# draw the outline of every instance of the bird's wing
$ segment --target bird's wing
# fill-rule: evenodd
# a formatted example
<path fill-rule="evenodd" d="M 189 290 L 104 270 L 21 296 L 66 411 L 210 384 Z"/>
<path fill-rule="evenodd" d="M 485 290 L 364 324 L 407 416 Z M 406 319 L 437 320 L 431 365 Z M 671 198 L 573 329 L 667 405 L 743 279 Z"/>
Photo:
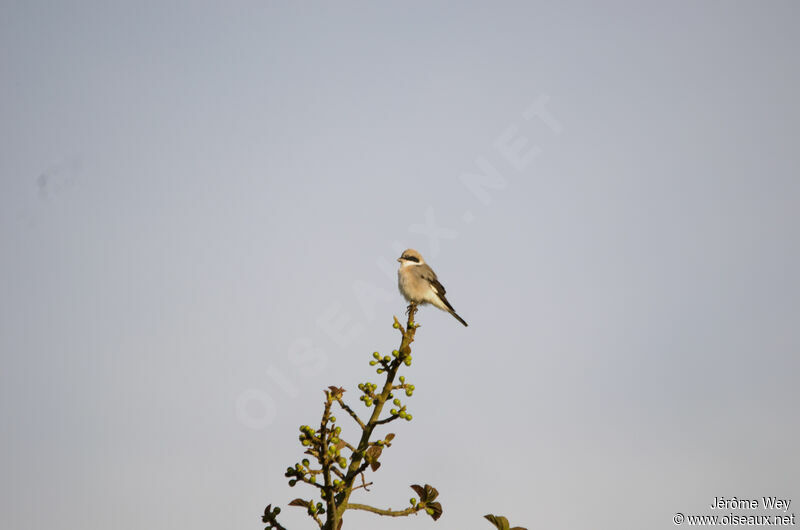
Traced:
<path fill-rule="evenodd" d="M 419 265 L 420 276 L 425 280 L 430 283 L 439 296 L 443 296 L 446 292 L 444 286 L 439 282 L 436 274 L 427 264 Z"/>
<path fill-rule="evenodd" d="M 440 283 L 434 271 L 426 264 L 420 266 L 421 277 L 428 282 L 439 298 L 450 311 L 454 311 L 453 307 L 445 297 L 446 291 L 445 287 Z"/>

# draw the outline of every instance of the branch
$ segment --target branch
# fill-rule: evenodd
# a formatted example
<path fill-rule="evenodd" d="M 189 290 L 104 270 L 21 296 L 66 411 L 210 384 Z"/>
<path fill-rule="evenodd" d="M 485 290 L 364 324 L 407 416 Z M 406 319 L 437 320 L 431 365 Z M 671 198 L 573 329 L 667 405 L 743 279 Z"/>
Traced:
<path fill-rule="evenodd" d="M 357 489 L 362 488 L 366 491 L 370 491 L 366 488 L 369 486 L 374 484 L 371 482 L 367 483 L 364 476 L 364 472 L 361 475 L 362 484 L 358 486 L 353 487 L 353 491 Z"/>
<path fill-rule="evenodd" d="M 316 487 L 320 489 L 324 489 L 325 488 L 321 485 L 311 481 L 311 480 L 303 476 L 298 479 L 305 483 Z"/>
<path fill-rule="evenodd" d="M 349 413 L 349 414 L 358 424 L 362 430 L 366 428 L 362 420 L 358 416 L 348 405 L 344 403 L 341 397 L 336 397 L 336 400 L 342 409 Z"/>
<path fill-rule="evenodd" d="M 333 517 L 334 524 L 338 525 L 339 520 L 331 474 L 331 470 L 334 466 L 331 458 L 327 451 L 329 437 L 328 434 L 327 424 L 329 420 L 332 401 L 339 394 L 333 390 L 329 391 L 325 390 L 326 397 L 320 430 L 320 448 L 321 464 L 324 480 L 324 485 L 321 489 L 324 498 L 327 495 L 326 501 L 329 521 Z M 324 526 L 322 522 L 316 514 L 311 514 L 322 530 Z"/>
<path fill-rule="evenodd" d="M 376 421 L 374 425 L 380 425 L 385 424 L 400 418 L 400 416 L 398 415 L 393 415 L 388 417 L 381 420 Z"/>
<path fill-rule="evenodd" d="M 363 453 L 368 446 L 370 436 L 380 420 L 379 419 L 383 406 L 392 390 L 395 376 L 406 356 L 410 354 L 410 345 L 414 340 L 417 326 L 413 320 L 418 307 L 414 304 L 410 304 L 408 310 L 408 319 L 407 328 L 403 327 L 395 316 L 394 325 L 400 332 L 402 336 L 401 344 L 398 350 L 400 355 L 391 362 L 386 374 L 386 381 L 381 392 L 375 396 L 375 402 L 372 414 L 365 427 L 358 445 L 358 449 L 352 457 L 348 472 L 348 482 L 351 483 L 358 471 Z"/>
<path fill-rule="evenodd" d="M 361 510 L 371 512 L 379 515 L 395 517 L 406 516 L 417 512 L 424 508 L 419 505 L 410 507 L 403 510 L 396 511 L 389 509 L 382 509 L 363 504 L 349 503 L 345 505 L 345 509 L 350 509 Z"/>

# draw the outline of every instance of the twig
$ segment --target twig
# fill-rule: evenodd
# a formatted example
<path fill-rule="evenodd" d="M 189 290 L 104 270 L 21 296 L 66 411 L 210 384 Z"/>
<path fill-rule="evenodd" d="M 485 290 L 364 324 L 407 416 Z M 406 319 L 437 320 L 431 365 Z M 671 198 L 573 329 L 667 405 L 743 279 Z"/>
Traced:
<path fill-rule="evenodd" d="M 363 504 L 349 503 L 345 505 L 345 509 L 350 509 L 361 510 L 371 512 L 379 515 L 386 516 L 396 517 L 409 515 L 418 512 L 423 508 L 419 505 L 413 506 L 405 509 L 396 511 L 389 509 L 382 509 Z"/>
<path fill-rule="evenodd" d="M 344 403 L 341 397 L 336 397 L 336 400 L 342 409 L 343 408 L 358 424 L 362 430 L 366 428 L 362 420 L 358 416 L 348 405 Z"/>
<path fill-rule="evenodd" d="M 385 424 L 400 418 L 400 416 L 398 415 L 394 415 L 375 422 L 375 425 L 380 425 Z"/>

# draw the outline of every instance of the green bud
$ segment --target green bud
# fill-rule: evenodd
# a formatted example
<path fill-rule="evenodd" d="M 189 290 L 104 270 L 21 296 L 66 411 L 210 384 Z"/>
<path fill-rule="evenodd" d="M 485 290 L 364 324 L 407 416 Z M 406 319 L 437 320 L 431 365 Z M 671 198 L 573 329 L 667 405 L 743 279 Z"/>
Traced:
<path fill-rule="evenodd" d="M 377 352 L 373 352 L 373 356 L 375 359 L 379 359 L 380 357 L 380 353 L 376 351 Z"/>
<path fill-rule="evenodd" d="M 393 328 L 398 329 L 400 328 L 400 325 L 396 322 L 393 323 Z"/>
<path fill-rule="evenodd" d="M 312 484 L 316 482 L 316 476 L 312 475 L 309 479 L 309 480 Z"/>
<path fill-rule="evenodd" d="M 429 507 L 428 506 L 425 510 L 427 514 L 432 515 L 434 514 L 434 509 Z"/>
<path fill-rule="evenodd" d="M 413 393 L 410 389 L 407 389 L 405 393 L 406 395 L 406 396 L 410 397 L 414 394 Z"/>
<path fill-rule="evenodd" d="M 407 414 L 405 418 L 407 421 L 411 421 L 413 418 L 414 417 L 410 414 Z"/>
<path fill-rule="evenodd" d="M 392 408 L 390 412 L 392 415 L 396 415 L 398 414 L 398 410 L 393 408 L 393 410 Z"/>
<path fill-rule="evenodd" d="M 391 357 L 389 356 L 384 356 L 383 360 L 386 362 L 390 362 L 391 361 Z"/>
<path fill-rule="evenodd" d="M 394 399 L 393 402 L 394 405 L 399 406 L 401 405 L 401 401 L 398 399 Z"/>
<path fill-rule="evenodd" d="M 405 378 L 404 376 L 400 376 L 399 379 L 400 382 L 403 383 L 405 382 Z"/>
<path fill-rule="evenodd" d="M 413 496 L 410 500 L 410 504 L 413 506 L 415 506 L 417 502 L 416 498 L 413 498 Z"/>
<path fill-rule="evenodd" d="M 289 481 L 289 485 L 290 487 L 294 487 L 296 485 L 297 481 L 296 479 L 293 479 Z"/>
<path fill-rule="evenodd" d="M 337 421 L 335 416 L 331 416 L 330 418 L 330 422 L 335 423 Z"/>
<path fill-rule="evenodd" d="M 306 467 L 307 467 L 311 464 L 310 463 L 308 459 L 303 459 L 302 461 L 302 465 Z"/>
<path fill-rule="evenodd" d="M 383 373 L 385 370 L 383 368 L 379 368 L 375 371 L 379 374 Z"/>
<path fill-rule="evenodd" d="M 370 361 L 369 364 L 371 366 L 375 366 L 377 362 L 377 361 L 372 360 L 374 361 Z"/>

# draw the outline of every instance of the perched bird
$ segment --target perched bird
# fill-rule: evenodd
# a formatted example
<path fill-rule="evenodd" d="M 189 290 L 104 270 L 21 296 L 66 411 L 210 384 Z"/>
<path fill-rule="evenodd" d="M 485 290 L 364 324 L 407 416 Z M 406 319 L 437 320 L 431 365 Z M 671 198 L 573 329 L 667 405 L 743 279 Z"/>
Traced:
<path fill-rule="evenodd" d="M 431 304 L 444 311 L 449 313 L 465 326 L 469 325 L 456 312 L 445 296 L 445 288 L 438 280 L 434 271 L 424 261 L 420 253 L 413 249 L 406 249 L 397 261 L 401 263 L 398 273 L 398 286 L 401 293 L 410 304 Z"/>

